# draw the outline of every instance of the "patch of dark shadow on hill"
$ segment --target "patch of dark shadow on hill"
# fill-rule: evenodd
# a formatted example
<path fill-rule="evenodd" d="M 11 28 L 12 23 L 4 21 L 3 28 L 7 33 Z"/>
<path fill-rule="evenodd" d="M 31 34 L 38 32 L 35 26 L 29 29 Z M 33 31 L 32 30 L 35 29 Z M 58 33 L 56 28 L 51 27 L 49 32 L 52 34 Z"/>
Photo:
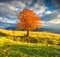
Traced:
<path fill-rule="evenodd" d="M 7 34 L 3 32 L 4 33 L 0 32 L 0 36 L 8 36 L 10 34 Z"/>

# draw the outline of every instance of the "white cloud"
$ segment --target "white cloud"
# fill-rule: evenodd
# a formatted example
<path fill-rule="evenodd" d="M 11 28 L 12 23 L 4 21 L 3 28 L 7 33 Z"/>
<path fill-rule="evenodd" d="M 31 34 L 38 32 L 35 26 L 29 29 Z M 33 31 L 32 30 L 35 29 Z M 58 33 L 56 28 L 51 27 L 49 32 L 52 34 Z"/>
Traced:
<path fill-rule="evenodd" d="M 21 6 L 19 7 L 24 8 L 25 7 L 25 3 L 19 2 L 17 2 L 17 6 Z"/>
<path fill-rule="evenodd" d="M 60 24 L 60 19 L 54 19 L 56 20 L 51 20 L 46 23 L 55 24 Z"/>
<path fill-rule="evenodd" d="M 3 23 L 7 22 L 7 18 L 4 18 L 0 17 L 0 22 L 5 22 Z"/>
<path fill-rule="evenodd" d="M 42 26 L 50 26 L 46 21 L 42 21 Z"/>
<path fill-rule="evenodd" d="M 3 20 L 1 16 L 0 18 L 0 22 L 4 21 Z"/>
<path fill-rule="evenodd" d="M 42 6 L 41 5 L 39 11 L 40 9 L 40 13 L 43 13 L 46 9 L 48 7 Z"/>
<path fill-rule="evenodd" d="M 37 3 L 35 5 L 34 3 L 34 8 L 39 8 L 40 5 Z"/>
<path fill-rule="evenodd" d="M 47 22 L 49 23 L 56 24 L 60 24 L 60 14 L 57 14 L 54 18 Z"/>
<path fill-rule="evenodd" d="M 16 23 L 17 20 L 11 20 L 7 18 L 3 17 L 5 18 L 0 17 L 0 22 L 5 23 Z"/>
<path fill-rule="evenodd" d="M 60 14 L 57 14 L 53 17 L 55 18 L 51 18 L 53 19 L 47 21 L 43 21 L 42 25 L 43 27 L 54 28 L 60 28 Z"/>
<path fill-rule="evenodd" d="M 52 16 L 55 16 L 53 18 L 51 17 L 49 20 L 45 21 L 47 20 L 43 20 L 42 25 L 42 27 L 51 28 L 60 28 L 60 14 L 56 14 Z"/>
<path fill-rule="evenodd" d="M 60 14 L 58 15 L 56 16 L 60 18 Z"/>
<path fill-rule="evenodd" d="M 44 6 L 39 6 L 38 9 L 34 9 L 34 12 L 39 16 L 43 16 L 43 12 L 48 8 Z"/>
<path fill-rule="evenodd" d="M 50 11 L 46 11 L 45 14 L 52 14 L 54 12 Z"/>
<path fill-rule="evenodd" d="M 14 11 L 19 9 L 17 8 L 16 8 L 10 5 L 7 5 L 7 7 L 9 10 L 13 10 Z"/>

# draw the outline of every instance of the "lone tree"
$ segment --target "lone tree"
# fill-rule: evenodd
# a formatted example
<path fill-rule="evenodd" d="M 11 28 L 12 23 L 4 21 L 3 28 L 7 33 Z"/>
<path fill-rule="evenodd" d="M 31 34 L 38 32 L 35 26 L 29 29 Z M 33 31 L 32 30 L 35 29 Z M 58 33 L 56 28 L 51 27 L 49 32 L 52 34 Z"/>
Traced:
<path fill-rule="evenodd" d="M 36 29 L 36 28 L 41 26 L 41 18 L 37 17 L 36 14 L 31 10 L 26 8 L 24 9 L 20 12 L 19 11 L 18 18 L 17 27 L 20 28 L 21 28 L 27 31 L 26 37 L 27 36 L 29 36 L 29 31 L 32 30 Z"/>

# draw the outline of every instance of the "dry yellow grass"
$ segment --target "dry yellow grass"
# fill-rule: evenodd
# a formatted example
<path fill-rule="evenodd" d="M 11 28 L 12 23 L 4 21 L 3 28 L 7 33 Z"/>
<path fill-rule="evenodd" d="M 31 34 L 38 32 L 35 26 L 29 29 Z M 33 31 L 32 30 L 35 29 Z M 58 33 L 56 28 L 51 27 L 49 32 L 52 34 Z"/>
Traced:
<path fill-rule="evenodd" d="M 16 31 L 15 29 L 14 33 L 15 38 L 16 36 L 15 40 L 12 40 L 14 37 L 12 37 L 13 35 L 13 31 L 11 30 L 0 29 L 0 57 L 53 57 L 51 56 L 56 57 L 60 57 L 60 34 L 50 33 L 52 32 L 45 32 L 47 31 L 43 32 L 37 32 L 33 31 L 35 32 L 31 31 L 30 30 L 30 34 L 28 38 L 27 39 L 24 35 L 26 34 L 26 31 Z M 29 41 L 30 39 L 30 42 L 28 43 L 24 41 Z M 43 43 L 40 43 L 41 40 Z M 12 39 L 8 39 L 11 38 L 12 38 Z M 46 41 L 47 38 L 47 43 Z M 17 37 L 18 36 L 20 37 Z M 24 37 L 21 37 L 22 36 Z M 31 43 L 32 42 L 34 43 Z"/>
<path fill-rule="evenodd" d="M 30 30 L 30 36 L 34 37 L 38 36 L 45 37 L 51 37 L 49 36 L 54 37 L 60 38 L 60 34 L 53 33 L 45 31 L 43 32 L 37 32 L 35 31 L 31 32 Z M 13 35 L 13 32 L 15 36 L 22 36 L 26 34 L 26 31 L 19 31 L 15 30 L 15 31 L 12 30 L 0 29 L 0 32 L 5 33 L 11 35 Z"/>

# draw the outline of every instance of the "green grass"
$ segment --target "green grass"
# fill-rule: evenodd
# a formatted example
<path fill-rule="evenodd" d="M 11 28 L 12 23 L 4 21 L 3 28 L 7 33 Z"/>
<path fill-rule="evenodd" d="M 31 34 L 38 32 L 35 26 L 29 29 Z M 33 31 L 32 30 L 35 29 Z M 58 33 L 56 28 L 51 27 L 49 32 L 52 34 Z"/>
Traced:
<path fill-rule="evenodd" d="M 55 57 L 58 56 L 56 57 L 60 57 L 60 46 L 52 45 L 54 46 L 50 45 L 46 46 L 47 45 L 39 44 L 28 43 L 24 43 L 17 41 L 15 41 L 4 38 L 0 38 L 0 57 L 53 57 L 51 56 Z"/>
<path fill-rule="evenodd" d="M 24 37 L 25 31 L 24 32 L 20 31 L 15 31 L 15 39 L 13 39 L 13 35 L 12 31 L 8 30 L 0 30 L 0 57 L 60 57 L 60 45 L 59 45 L 55 43 L 59 43 L 60 39 L 59 41 L 60 37 L 59 38 L 60 34 L 56 34 L 48 32 L 30 32 L 30 36 L 29 37 L 25 37 L 25 35 Z M 41 41 L 41 42 L 38 41 L 42 40 Z"/>

